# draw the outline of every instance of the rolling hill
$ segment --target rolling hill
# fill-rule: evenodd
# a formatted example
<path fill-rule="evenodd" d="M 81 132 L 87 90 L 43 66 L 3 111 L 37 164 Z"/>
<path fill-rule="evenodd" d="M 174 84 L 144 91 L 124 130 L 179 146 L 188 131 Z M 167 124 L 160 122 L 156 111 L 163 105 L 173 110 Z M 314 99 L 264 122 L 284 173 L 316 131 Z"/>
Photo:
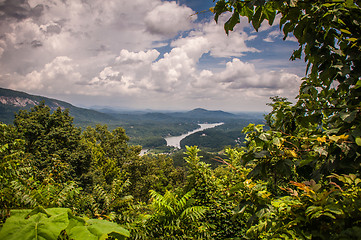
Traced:
<path fill-rule="evenodd" d="M 190 111 L 180 112 L 130 111 L 122 112 L 112 111 L 108 109 L 104 112 L 77 107 L 69 103 L 55 99 L 33 95 L 23 92 L 0 88 L 0 122 L 8 124 L 12 124 L 14 119 L 15 113 L 22 109 L 30 110 L 33 107 L 43 101 L 52 111 L 58 108 L 65 109 L 69 109 L 70 114 L 74 119 L 74 124 L 83 128 L 100 124 L 107 124 L 110 130 L 120 127 L 124 128 L 127 134 L 130 138 L 130 143 L 134 145 L 141 145 L 144 147 L 154 147 L 166 145 L 165 136 L 175 136 L 183 134 L 198 128 L 198 123 L 213 123 L 224 122 L 224 124 L 207 132 L 203 132 L 200 136 L 196 135 L 187 137 L 187 144 L 202 144 L 205 146 L 214 148 L 214 144 L 221 146 L 234 144 L 235 140 L 243 136 L 241 133 L 243 127 L 247 126 L 250 122 L 257 123 L 261 123 L 262 119 L 260 113 L 254 115 L 247 113 L 234 114 L 222 111 L 212 111 L 201 108 L 197 108 Z M 202 137 L 205 133 L 207 137 Z"/>
<path fill-rule="evenodd" d="M 83 108 L 76 107 L 69 103 L 62 101 L 45 97 L 28 94 L 27 93 L 3 88 L 0 88 L 0 121 L 7 124 L 11 124 L 13 122 L 16 111 L 17 112 L 21 109 L 26 109 L 28 110 L 43 101 L 51 110 L 55 110 L 59 107 L 62 109 L 69 109 L 70 114 L 74 119 L 74 124 L 84 126 L 88 124 L 97 123 L 107 123 L 115 120 L 113 117 L 107 114 Z"/>

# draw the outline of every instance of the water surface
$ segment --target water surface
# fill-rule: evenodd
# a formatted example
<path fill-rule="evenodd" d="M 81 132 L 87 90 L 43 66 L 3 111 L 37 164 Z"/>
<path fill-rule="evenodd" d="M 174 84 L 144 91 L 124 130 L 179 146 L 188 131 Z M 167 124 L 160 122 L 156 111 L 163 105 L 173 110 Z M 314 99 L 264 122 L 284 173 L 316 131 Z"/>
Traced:
<path fill-rule="evenodd" d="M 201 127 L 197 129 L 184 134 L 179 136 L 174 136 L 166 137 L 165 139 L 167 142 L 167 146 L 172 146 L 178 148 L 180 148 L 180 141 L 186 137 L 194 133 L 205 130 L 206 129 L 213 128 L 221 125 L 225 123 L 215 123 L 207 124 L 209 123 L 205 123 L 203 124 L 197 124 Z"/>

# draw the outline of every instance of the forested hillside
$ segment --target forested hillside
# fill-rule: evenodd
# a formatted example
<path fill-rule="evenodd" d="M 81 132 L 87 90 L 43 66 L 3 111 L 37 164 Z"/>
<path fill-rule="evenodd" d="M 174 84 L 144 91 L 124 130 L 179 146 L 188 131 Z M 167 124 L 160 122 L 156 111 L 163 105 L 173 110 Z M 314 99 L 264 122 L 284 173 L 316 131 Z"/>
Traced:
<path fill-rule="evenodd" d="M 0 239 L 233 239 L 361 239 L 361 100 L 361 1 L 338 0 L 334 1 L 299 1 L 295 0 L 269 1 L 218 0 L 211 10 L 217 20 L 222 13 L 231 12 L 231 16 L 224 26 L 227 33 L 239 23 L 240 17 L 246 17 L 257 32 L 264 20 L 272 25 L 276 19 L 280 19 L 279 24 L 285 38 L 292 34 L 298 41 L 300 47 L 292 53 L 291 59 L 304 59 L 307 64 L 307 76 L 303 79 L 296 104 L 281 97 L 272 97 L 272 112 L 265 117 L 268 126 L 250 124 L 241 131 L 246 135 L 245 144 L 224 149 L 225 157 L 214 159 L 221 164 L 214 168 L 203 162 L 199 156 L 200 151 L 196 146 L 188 147 L 184 159 L 185 167 L 175 167 L 172 158 L 163 154 L 139 156 L 140 148 L 128 144 L 128 139 L 123 128 L 116 128 L 110 132 L 104 124 L 82 130 L 74 126 L 72 118 L 67 110 L 58 109 L 53 112 L 44 103 L 15 115 L 14 125 L 0 124 L 0 184 L 1 222 Z"/>
<path fill-rule="evenodd" d="M 130 139 L 128 144 L 135 145 L 139 145 L 145 148 L 158 148 L 158 152 L 166 148 L 167 143 L 164 138 L 168 136 L 175 136 L 183 134 L 198 128 L 198 123 L 210 123 L 225 122 L 224 126 L 218 129 L 217 134 L 213 134 L 213 140 L 204 142 L 203 147 L 212 148 L 213 151 L 218 151 L 229 145 L 235 145 L 235 141 L 239 136 L 243 137 L 241 130 L 251 122 L 255 123 L 259 123 L 263 122 L 263 114 L 258 112 L 233 114 L 221 111 L 212 111 L 204 109 L 195 109 L 190 111 L 180 112 L 169 112 L 164 113 L 160 112 L 132 111 L 125 112 L 111 111 L 106 111 L 102 112 L 73 106 L 69 103 L 54 99 L 32 95 L 26 93 L 8 89 L 0 88 L 0 121 L 7 124 L 13 124 L 15 114 L 21 110 L 29 110 L 33 107 L 42 103 L 50 107 L 51 113 L 59 107 L 62 109 L 68 109 L 70 115 L 74 118 L 73 121 L 75 126 L 84 129 L 88 126 L 94 127 L 98 124 L 107 125 L 110 130 L 120 127 L 125 129 L 127 135 Z M 212 145 L 211 141 L 219 141 L 218 146 Z M 195 138 L 192 144 L 199 139 Z M 238 134 L 233 133 L 238 132 Z"/>
<path fill-rule="evenodd" d="M 36 105 L 38 105 L 43 102 L 53 111 L 60 107 L 62 109 L 68 109 L 70 113 L 74 118 L 76 126 L 85 126 L 93 124 L 99 122 L 109 124 L 115 119 L 108 115 L 103 113 L 88 109 L 76 107 L 66 102 L 54 99 L 28 94 L 24 92 L 21 92 L 8 89 L 0 88 L 0 121 L 4 123 L 10 124 L 13 122 L 15 113 L 22 109 L 29 110 Z"/>

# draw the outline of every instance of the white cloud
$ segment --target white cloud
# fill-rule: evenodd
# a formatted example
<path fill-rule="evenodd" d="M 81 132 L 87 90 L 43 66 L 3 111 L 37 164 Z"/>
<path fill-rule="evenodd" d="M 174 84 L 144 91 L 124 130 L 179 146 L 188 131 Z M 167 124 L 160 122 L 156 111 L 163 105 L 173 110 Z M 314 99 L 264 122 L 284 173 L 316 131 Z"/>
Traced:
<path fill-rule="evenodd" d="M 120 52 L 120 55 L 114 60 L 118 63 L 123 63 L 131 64 L 141 62 L 147 62 L 149 63 L 155 61 L 158 57 L 160 53 L 156 50 L 155 49 L 146 51 L 141 51 L 137 53 L 135 52 L 129 52 L 128 50 L 124 49 L 123 48 Z"/>
<path fill-rule="evenodd" d="M 18 89 L 26 91 L 32 90 L 35 92 L 40 93 L 44 91 L 51 94 L 52 93 L 62 92 L 67 93 L 73 93 L 72 89 L 78 82 L 81 78 L 81 74 L 76 71 L 76 65 L 74 65 L 73 60 L 68 57 L 64 56 L 57 57 L 51 62 L 45 65 L 43 69 L 39 71 L 35 70 L 29 73 L 25 76 L 18 76 L 15 81 L 10 84 L 10 88 Z"/>
<path fill-rule="evenodd" d="M 228 33 L 230 35 L 226 35 L 224 30 L 223 25 L 228 16 L 227 14 L 223 15 L 219 19 L 219 23 L 217 24 L 212 20 L 202 24 L 195 30 L 190 33 L 189 36 L 173 42 L 172 46 L 184 45 L 185 42 L 191 39 L 198 38 L 206 38 L 208 46 L 208 50 L 213 57 L 226 57 L 241 56 L 248 52 L 257 52 L 261 51 L 252 47 L 247 46 L 246 42 L 255 39 L 256 35 L 249 35 L 243 30 L 249 26 L 247 20 L 242 18 L 240 23 L 235 27 L 234 31 Z"/>
<path fill-rule="evenodd" d="M 153 34 L 157 34 L 162 35 L 169 37 L 173 37 L 179 32 L 188 30 L 192 28 L 192 22 L 198 17 L 194 14 L 195 12 L 193 10 L 185 6 L 180 6 L 175 2 L 162 2 L 152 10 L 148 12 L 144 20 L 148 31 Z"/>
<path fill-rule="evenodd" d="M 270 32 L 269 32 L 266 38 L 264 39 L 263 40 L 263 41 L 268 42 L 274 42 L 276 38 L 280 38 L 283 37 L 282 32 L 279 30 L 275 30 Z"/>
<path fill-rule="evenodd" d="M 194 107 L 201 106 L 220 106 L 239 101 L 252 103 L 251 99 L 264 104 L 265 98 L 274 94 L 284 93 L 290 95 L 295 94 L 300 80 L 296 75 L 283 71 L 275 72 L 265 68 L 266 64 L 253 64 L 240 59 L 252 53 L 258 53 L 262 50 L 249 45 L 256 39 L 256 33 L 249 31 L 249 22 L 244 18 L 227 37 L 222 24 L 230 16 L 222 15 L 218 25 L 211 19 L 196 22 L 193 10 L 185 6 L 180 6 L 175 2 L 156 0 L 137 0 L 127 1 L 109 0 L 105 1 L 99 0 L 84 1 L 80 0 L 60 1 L 31 0 L 27 8 L 31 10 L 39 6 L 43 6 L 41 14 L 33 18 L 29 13 L 26 18 L 15 21 L 12 17 L 0 23 L 0 33 L 3 37 L 0 41 L 0 82 L 2 86 L 48 96 L 55 96 L 65 93 L 77 99 L 83 99 L 82 104 L 94 105 L 88 101 L 106 99 L 113 104 L 125 99 L 132 103 L 145 108 L 173 108 L 181 105 Z M 269 40 L 276 40 L 280 37 L 275 33 L 269 32 Z M 210 66 L 204 64 L 204 58 L 212 63 Z M 270 29 L 262 26 L 263 31 Z"/>
<path fill-rule="evenodd" d="M 231 62 L 227 62 L 225 70 L 218 74 L 217 73 L 217 78 L 218 80 L 229 88 L 233 88 L 236 89 L 254 87 L 258 85 L 259 80 L 255 68 L 253 64 L 245 63 L 235 58 Z"/>
<path fill-rule="evenodd" d="M 110 67 L 105 67 L 99 74 L 99 75 L 95 77 L 85 86 L 80 90 L 86 90 L 85 94 L 90 95 L 106 95 L 110 96 L 114 94 L 125 94 L 127 95 L 132 94 L 138 90 L 133 87 L 132 79 L 127 76 L 123 75 L 119 72 L 115 70 Z"/>

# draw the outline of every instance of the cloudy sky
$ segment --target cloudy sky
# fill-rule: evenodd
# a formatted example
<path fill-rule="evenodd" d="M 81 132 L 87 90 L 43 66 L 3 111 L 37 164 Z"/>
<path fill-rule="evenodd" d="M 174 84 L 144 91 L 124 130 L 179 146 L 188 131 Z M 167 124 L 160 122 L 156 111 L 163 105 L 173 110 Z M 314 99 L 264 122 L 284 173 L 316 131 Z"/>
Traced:
<path fill-rule="evenodd" d="M 228 15 L 221 16 L 220 23 L 216 24 L 210 11 L 203 12 L 214 5 L 213 0 L 180 0 L 176 1 L 144 0 L 0 0 L 0 87 L 8 88 L 67 101 L 77 106 L 108 106 L 125 109 L 188 110 L 198 107 L 214 110 L 239 111 L 261 111 L 268 110 L 266 104 L 271 96 L 283 96 L 292 99 L 297 95 L 300 81 L 304 74 L 304 64 L 301 60 L 293 62 L 289 61 L 290 53 L 299 46 L 292 37 L 283 42 L 278 26 L 271 27 L 264 23 L 257 34 L 244 18 L 227 37 L 222 26 Z"/>

